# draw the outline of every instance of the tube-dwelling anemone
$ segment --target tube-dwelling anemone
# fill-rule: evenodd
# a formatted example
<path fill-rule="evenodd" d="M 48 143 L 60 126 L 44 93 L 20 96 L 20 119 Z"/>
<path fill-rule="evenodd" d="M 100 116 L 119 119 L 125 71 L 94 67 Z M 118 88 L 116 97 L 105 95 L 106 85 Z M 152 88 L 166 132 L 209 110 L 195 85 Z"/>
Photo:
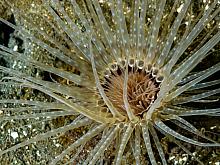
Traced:
<path fill-rule="evenodd" d="M 65 70 L 55 66 L 48 65 L 22 53 L 11 50 L 6 46 L 0 45 L 0 54 L 24 62 L 27 66 L 34 67 L 60 78 L 59 80 L 48 81 L 39 79 L 17 70 L 0 66 L 0 71 L 8 76 L 3 78 L 1 85 L 10 84 L 19 87 L 35 89 L 53 98 L 53 102 L 37 101 L 18 99 L 1 99 L 0 104 L 5 105 L 10 104 L 23 105 L 20 109 L 16 107 L 2 107 L 0 121 L 29 119 L 43 117 L 45 121 L 61 117 L 74 116 L 74 120 L 70 123 L 65 123 L 62 127 L 53 128 L 7 148 L 1 148 L 0 152 L 1 156 L 29 145 L 81 127 L 87 127 L 88 131 L 70 144 L 54 157 L 47 161 L 51 164 L 61 163 L 65 156 L 70 155 L 69 162 L 77 162 L 77 158 L 87 144 L 96 138 L 96 143 L 81 163 L 90 164 L 103 163 L 105 151 L 110 148 L 114 153 L 114 157 L 111 163 L 121 164 L 126 154 L 131 153 L 135 164 L 144 164 L 141 160 L 143 153 L 147 152 L 149 161 L 154 165 L 161 161 L 163 165 L 167 164 L 167 159 L 161 141 L 162 135 L 166 136 L 201 164 L 203 163 L 185 147 L 182 142 L 204 147 L 220 147 L 220 144 L 206 136 L 185 119 L 185 116 L 220 116 L 220 107 L 213 106 L 209 108 L 205 107 L 206 103 L 218 100 L 219 88 L 219 79 L 208 79 L 220 71 L 220 62 L 201 70 L 194 69 L 200 62 L 218 49 L 220 39 L 219 20 L 219 0 L 204 2 L 203 9 L 193 16 L 192 12 L 193 4 L 190 0 L 176 1 L 172 5 L 164 0 L 159 1 L 137 0 L 130 2 L 125 2 L 121 0 L 108 0 L 104 1 L 92 0 L 79 1 L 69 0 L 62 2 L 55 0 L 40 2 L 41 12 L 29 13 L 19 9 L 19 4 L 8 1 L 3 5 L 9 6 L 20 21 L 20 25 L 15 25 L 1 18 L 0 21 L 19 32 L 26 42 L 34 43 L 51 55 L 74 69 L 75 71 Z M 26 108 L 29 114 L 12 115 L 16 110 L 25 111 Z M 182 132 L 177 131 L 176 126 L 194 136 L 187 136 Z M 170 126 L 166 121 L 172 122 L 175 127 Z M 51 29 L 42 28 L 43 24 Z M 70 82 L 65 84 L 60 79 Z M 41 21 L 36 23 L 36 17 Z M 36 7 L 34 1 L 31 5 Z"/>

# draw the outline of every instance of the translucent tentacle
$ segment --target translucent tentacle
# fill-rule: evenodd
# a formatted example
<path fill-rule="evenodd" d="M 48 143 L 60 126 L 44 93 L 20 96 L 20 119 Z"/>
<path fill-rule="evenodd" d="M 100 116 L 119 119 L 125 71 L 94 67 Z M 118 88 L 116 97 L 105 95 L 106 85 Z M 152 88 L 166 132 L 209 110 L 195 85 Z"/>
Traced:
<path fill-rule="evenodd" d="M 64 116 L 75 115 L 75 112 L 71 112 L 59 111 L 55 111 L 53 112 L 43 112 L 31 114 L 20 115 L 10 116 L 1 116 L 0 118 L 0 122 L 4 120 L 17 120 L 28 119 L 32 118 L 47 117 L 55 117 Z"/>
<path fill-rule="evenodd" d="M 194 110 L 190 110 L 185 112 L 180 113 L 181 116 L 185 116 L 200 115 L 214 115 L 215 113 L 219 113 L 220 112 L 220 108 L 215 108 L 217 109 L 201 109 L 197 110 L 199 109 Z"/>
<path fill-rule="evenodd" d="M 102 123 L 108 122 L 112 123 L 115 119 L 107 117 L 106 115 L 107 114 L 100 111 L 95 112 L 77 104 L 72 102 L 73 101 L 64 98 L 52 92 L 46 88 L 46 87 L 34 84 L 21 79 L 17 78 L 16 82 L 17 81 L 24 83 L 20 85 L 28 87 L 35 89 L 36 89 L 54 98 L 62 103 L 63 103 L 68 106 L 74 111 L 78 112 L 89 118 L 93 119 Z"/>
<path fill-rule="evenodd" d="M 20 28 L 1 18 L 0 17 L 0 21 L 4 23 L 15 30 L 20 32 L 25 38 L 29 38 L 30 40 L 38 45 L 50 53 L 54 56 L 58 58 L 62 61 L 63 61 L 68 64 L 72 66 L 75 66 L 75 61 L 69 57 L 65 56 L 63 52 L 62 52 L 58 49 L 53 48 L 47 44 L 29 33 L 21 28 Z"/>
<path fill-rule="evenodd" d="M 75 66 L 81 70 L 81 69 L 85 71 L 84 67 L 79 67 L 86 64 L 83 58 L 80 54 L 81 53 L 75 53 L 73 57 L 73 52 L 72 52 L 69 50 L 64 46 L 57 40 L 56 40 L 49 35 L 44 31 L 39 28 L 37 28 L 33 22 L 27 17 L 26 17 L 24 12 L 18 9 L 13 5 L 9 2 L 7 0 L 6 4 L 7 2 L 13 9 L 16 14 L 17 12 L 19 16 L 23 19 L 25 19 L 25 21 L 31 28 L 35 30 L 48 41 L 55 45 L 57 48 L 66 54 L 73 59 L 71 62 L 75 62 L 74 65 Z M 69 44 L 73 47 L 74 47 L 72 43 L 67 38 L 63 36 L 60 32 L 52 23 L 45 19 L 45 20 L 57 33 L 58 34 Z M 68 17 L 64 10 L 58 5 L 61 9 L 61 12 L 65 15 L 65 19 L 66 17 L 68 18 L 68 22 L 74 30 L 75 32 L 76 30 L 79 38 L 79 33 L 80 31 L 74 23 L 73 25 L 73 21 L 69 18 Z"/>
<path fill-rule="evenodd" d="M 44 86 L 45 87 L 51 90 L 51 91 L 65 95 L 69 97 L 76 98 L 76 99 L 82 101 L 80 102 L 87 101 L 85 102 L 95 103 L 97 98 L 91 90 L 90 92 L 88 88 L 87 90 L 89 91 L 82 90 L 84 89 L 79 88 L 76 86 L 72 86 L 70 87 L 66 85 L 58 84 L 60 83 L 55 83 L 47 81 L 44 81 L 33 77 L 27 76 L 26 79 L 33 83 Z M 14 77 L 4 77 L 4 80 L 16 80 L 16 78 Z M 87 95 L 86 97 L 82 94 L 86 94 Z M 21 77 L 26 77 L 22 75 L 21 75 Z M 17 76 L 19 75 L 18 73 Z M 21 85 L 20 83 L 19 86 Z"/>
<path fill-rule="evenodd" d="M 53 165 L 57 163 L 60 160 L 66 155 L 77 147 L 87 142 L 102 131 L 105 127 L 106 125 L 104 124 L 102 124 L 88 131 L 86 134 L 82 136 L 72 144 L 66 149 L 59 155 L 49 163 L 49 165 Z"/>
<path fill-rule="evenodd" d="M 198 77 L 202 75 L 207 71 L 205 70 L 197 72 L 194 73 L 191 73 L 180 81 L 177 85 L 180 86 L 184 85 L 189 82 Z"/>
<path fill-rule="evenodd" d="M 57 105 L 49 107 L 48 106 L 46 107 L 41 107 L 37 106 L 27 107 L 11 108 L 0 108 L 0 110 L 4 112 L 5 110 L 5 112 L 9 111 L 12 112 L 19 112 L 30 111 L 34 111 L 32 112 L 37 111 L 46 111 L 56 109 L 60 109 L 62 110 L 69 109 L 65 106 L 58 106 L 60 105 L 56 106 Z M 73 112 L 71 113 L 75 114 L 77 113 Z M 8 103 L 7 100 L 6 103 Z"/>
<path fill-rule="evenodd" d="M 135 51 L 134 53 L 136 54 L 138 51 L 138 46 L 139 42 L 138 44 L 139 40 L 138 39 L 140 31 L 139 24 L 139 12 L 140 0 L 137 0 L 132 3 L 134 3 L 134 7 L 133 24 L 130 25 L 134 27 L 132 28 L 130 34 L 131 32 L 131 46 L 134 47 Z"/>
<path fill-rule="evenodd" d="M 220 93 L 220 88 L 218 89 L 211 90 L 207 92 L 203 92 L 203 93 L 191 96 L 180 98 L 173 101 L 174 105 L 179 104 L 187 103 L 190 102 L 197 101 L 203 98 L 204 98 Z"/>
<path fill-rule="evenodd" d="M 206 44 L 191 56 L 184 62 L 172 73 L 171 72 L 170 78 L 173 78 L 172 85 L 176 85 L 179 81 L 189 73 L 202 59 L 206 57 L 207 53 L 218 43 L 219 43 L 220 39 L 220 31 L 214 35 Z"/>
<path fill-rule="evenodd" d="M 84 160 L 83 165 L 88 165 L 89 161 L 91 161 L 91 158 L 92 160 L 94 154 L 97 153 L 97 152 L 103 143 L 106 139 L 111 133 L 115 127 L 110 128 L 110 130 L 108 127 L 104 129 L 102 135 L 101 139 L 99 140 L 98 144 L 96 144 L 94 148 L 90 151 L 90 153 L 87 157 L 85 161 Z"/>
<path fill-rule="evenodd" d="M 134 151 L 135 149 L 134 154 L 134 155 L 136 163 L 136 165 L 140 165 L 141 164 L 140 159 L 141 152 L 140 141 L 141 141 L 140 134 L 140 128 L 138 124 L 135 128 L 135 137 L 134 142 L 135 140 L 135 144 Z"/>
<path fill-rule="evenodd" d="M 114 139 L 117 131 L 118 131 L 119 127 L 117 126 L 110 132 L 109 136 L 107 136 L 105 140 L 102 144 L 97 152 L 93 155 L 93 159 L 89 162 L 89 165 L 94 165 L 99 157 L 101 156 L 104 151 L 111 143 Z"/>
<path fill-rule="evenodd" d="M 126 60 L 126 69 L 124 74 L 125 74 L 124 78 L 123 93 L 123 98 L 124 104 L 126 111 L 127 114 L 130 121 L 135 123 L 137 120 L 137 118 L 134 114 L 129 104 L 128 100 L 128 96 L 127 92 L 128 94 L 127 90 L 128 84 L 127 85 L 128 79 L 128 57 Z"/>
<path fill-rule="evenodd" d="M 207 23 L 211 20 L 213 19 L 214 15 L 210 16 L 210 15 L 218 0 L 215 0 L 210 6 L 204 13 L 202 17 L 203 18 L 200 18 L 198 22 L 190 32 L 188 36 L 180 41 L 180 43 L 178 47 L 173 54 L 173 56 L 171 60 L 167 63 L 164 69 L 167 73 L 171 73 L 170 72 L 172 68 L 175 64 L 179 58 L 186 49 L 198 35 L 202 30 Z"/>
<path fill-rule="evenodd" d="M 64 18 L 69 26 L 70 26 L 71 30 L 75 31 L 74 32 L 75 38 L 82 41 L 82 44 L 85 46 L 83 47 L 88 47 L 88 43 L 89 45 L 88 41 L 84 35 L 81 31 L 82 30 L 78 27 L 77 26 L 73 21 L 68 15 L 64 9 L 60 4 L 58 0 L 53 0 L 53 1 L 52 5 L 53 3 L 59 11 L 63 14 Z"/>
<path fill-rule="evenodd" d="M 143 125 L 142 123 L 142 131 L 143 137 L 147 151 L 148 155 L 149 155 L 150 161 L 152 165 L 157 165 L 157 163 L 152 150 L 150 138 L 149 133 L 149 129 L 147 125 L 146 124 L 145 122 Z"/>
<path fill-rule="evenodd" d="M 197 141 L 194 140 L 186 137 L 171 129 L 162 122 L 161 120 L 157 119 L 156 119 L 155 123 L 157 127 L 158 127 L 166 132 L 170 135 L 181 140 L 186 142 L 189 143 L 200 146 L 209 147 L 213 146 L 212 147 L 216 146 L 214 147 L 220 146 L 220 144 L 212 143 L 204 143 Z"/>
<path fill-rule="evenodd" d="M 187 90 L 192 90 L 204 88 L 212 86 L 219 84 L 220 84 L 220 78 L 219 80 L 215 80 L 202 83 L 199 83 L 194 85 Z"/>
<path fill-rule="evenodd" d="M 159 153 L 160 157 L 162 161 L 162 163 L 163 165 L 167 165 L 167 162 L 165 157 L 164 152 L 161 145 L 160 141 L 154 128 L 150 122 L 149 125 L 149 129 L 150 131 L 154 141 L 156 145 L 156 147 Z"/>
<path fill-rule="evenodd" d="M 120 165 L 121 164 L 122 156 L 124 152 L 125 148 L 130 137 L 132 132 L 133 132 L 134 127 L 133 127 L 130 123 L 127 127 L 125 132 L 123 133 L 120 145 L 118 149 L 118 150 L 115 162 L 116 165 Z"/>
<path fill-rule="evenodd" d="M 145 60 L 149 60 L 151 63 L 152 61 L 155 57 L 156 48 L 157 44 L 158 32 L 159 32 L 160 24 L 162 18 L 163 12 L 165 6 L 166 0 L 161 0 L 159 4 L 158 9 L 155 14 L 156 14 L 152 24 L 151 27 L 152 27 L 150 37 L 150 47 L 148 49 L 147 55 L 147 59 Z"/>
<path fill-rule="evenodd" d="M 121 121 L 124 117 L 118 112 L 120 111 L 117 111 L 109 99 L 106 95 L 102 86 L 101 85 L 98 75 L 95 65 L 94 58 L 92 51 L 92 45 L 90 45 L 91 56 L 91 60 L 93 72 L 95 78 L 96 84 L 101 96 L 102 96 L 103 99 L 106 104 L 114 117 L 119 118 Z"/>
<path fill-rule="evenodd" d="M 191 156 L 198 162 L 202 165 L 204 164 L 192 153 L 185 147 L 176 139 L 174 137 L 170 136 L 163 130 L 157 127 L 157 129 L 169 139 L 173 142 L 175 143 L 184 151 L 189 155 Z"/>
<path fill-rule="evenodd" d="M 191 124 L 189 122 L 178 116 L 174 115 L 175 120 L 173 121 L 174 120 L 170 120 L 178 126 L 184 129 L 197 135 L 214 143 L 216 143 L 215 141 L 209 138 L 204 135 Z"/>
<path fill-rule="evenodd" d="M 217 64 L 207 69 L 206 68 L 206 72 L 204 74 L 197 78 L 182 86 L 178 88 L 173 92 L 168 95 L 165 99 L 167 101 L 169 101 L 176 97 L 188 89 L 195 84 L 203 80 L 209 76 L 215 73 L 220 70 L 220 63 L 217 63 Z M 171 86 L 173 86 L 172 84 Z"/>
<path fill-rule="evenodd" d="M 16 52 L 10 51 L 10 53 L 2 52 L 0 51 L 2 54 L 3 55 L 8 56 L 12 56 L 12 58 L 16 58 L 23 61 L 28 65 L 31 65 L 37 68 L 39 68 L 45 71 L 47 71 L 51 73 L 53 73 L 67 80 L 69 80 L 73 82 L 78 85 L 86 86 L 90 87 L 94 85 L 93 82 L 88 79 L 86 79 L 80 76 L 73 73 L 68 72 L 54 67 L 43 64 L 37 61 L 30 58 L 24 57 L 25 56 L 21 54 Z M 5 47 L 0 45 L 0 48 L 5 48 L 3 49 L 7 50 L 9 49 Z M 14 69 L 14 72 L 11 68 L 12 73 L 16 72 Z M 7 69 L 8 71 L 10 70 L 5 68 L 4 70 L 6 71 Z M 3 68 L 2 66 L 0 69 Z"/>
<path fill-rule="evenodd" d="M 57 134 L 61 132 L 65 132 L 72 129 L 87 125 L 91 123 L 91 120 L 87 118 L 82 119 L 78 120 L 79 119 L 74 120 L 71 124 L 55 129 L 52 130 L 45 133 L 39 134 L 32 138 L 15 145 L 5 150 L 1 151 L 0 150 L 0 155 L 2 155 L 8 152 L 13 151 L 14 151 L 19 148 L 23 147 L 32 143 L 46 139 Z"/>
<path fill-rule="evenodd" d="M 63 165 L 70 165 L 70 164 L 75 162 L 75 160 L 79 155 L 82 151 L 85 145 L 85 143 L 83 143 L 77 150 L 75 155 L 66 163 Z"/>
<path fill-rule="evenodd" d="M 94 9 L 96 10 L 98 18 L 99 18 L 99 21 L 101 25 L 102 29 L 103 32 L 106 40 L 110 48 L 111 54 L 113 54 L 114 57 L 117 62 L 120 56 L 119 57 L 119 53 L 117 47 L 114 46 L 115 42 L 116 42 L 114 38 L 110 28 L 104 16 L 100 6 L 97 0 L 96 0 L 91 3 L 93 3 L 95 7 Z"/>
<path fill-rule="evenodd" d="M 166 42 L 160 55 L 157 61 L 156 62 L 158 66 L 162 66 L 163 63 L 171 48 L 171 46 L 173 42 L 178 30 L 181 23 L 190 4 L 191 0 L 186 0 L 181 10 L 178 14 L 178 15 L 175 20 L 170 30 L 170 32 L 167 38 Z"/>
<path fill-rule="evenodd" d="M 178 109 L 180 107 L 175 107 L 171 108 L 167 108 L 163 109 L 163 111 L 164 113 L 173 114 L 181 116 L 186 116 L 201 115 L 214 115 L 219 112 L 220 112 L 220 108 L 212 109 L 194 109 L 190 108 Z"/>
<path fill-rule="evenodd" d="M 177 140 L 174 138 L 172 138 L 172 141 L 175 143 L 183 150 L 189 155 L 195 159 L 200 165 L 204 165 L 198 158 L 185 147 Z"/>
<path fill-rule="evenodd" d="M 128 34 L 125 18 L 122 8 L 123 10 L 122 0 L 117 0 L 116 2 L 117 6 L 116 4 L 116 10 L 115 8 L 117 15 L 117 23 L 116 23 L 118 26 L 119 36 L 120 34 L 122 45 L 124 46 L 127 57 L 129 55 L 129 51 L 128 48 L 130 45 L 130 39 Z M 112 14 L 114 13 L 112 10 Z M 110 0 L 111 2 L 113 1 L 111 0 Z"/>
<path fill-rule="evenodd" d="M 146 3 L 148 3 L 147 0 L 143 0 L 141 4 L 141 10 L 138 27 L 139 31 L 138 32 L 138 42 L 137 46 L 138 50 L 138 56 L 136 57 L 140 57 L 144 59 L 143 55 L 140 54 L 143 53 L 145 45 L 146 47 L 145 38 L 145 31 L 144 26 L 146 17 L 146 13 L 148 4 Z"/>
<path fill-rule="evenodd" d="M 72 32 L 68 27 L 61 19 L 57 14 L 51 7 L 48 2 L 45 1 L 44 4 L 46 8 L 55 19 L 57 23 L 65 32 L 70 38 L 71 40 L 84 55 L 88 60 L 90 59 L 89 55 L 90 55 L 88 48 L 89 43 L 86 43 L 87 50 L 86 48 L 85 48 L 81 38 L 85 37 L 82 33 L 82 35 L 80 39 L 79 37 L 78 39 L 75 33 L 72 33 Z M 85 41 L 86 39 L 88 42 L 88 39 L 84 38 L 83 40 Z"/>
<path fill-rule="evenodd" d="M 85 17 L 79 6 L 76 2 L 75 0 L 70 0 L 70 1 L 75 12 L 78 16 L 82 22 L 86 29 L 86 31 L 89 35 L 92 31 L 91 26 L 90 27 L 89 23 Z"/>

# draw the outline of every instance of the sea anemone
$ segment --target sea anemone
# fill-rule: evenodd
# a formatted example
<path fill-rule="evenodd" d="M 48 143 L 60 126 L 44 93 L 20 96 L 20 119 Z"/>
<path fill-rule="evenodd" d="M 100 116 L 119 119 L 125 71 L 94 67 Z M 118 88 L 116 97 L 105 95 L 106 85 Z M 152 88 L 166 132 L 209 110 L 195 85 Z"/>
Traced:
<path fill-rule="evenodd" d="M 220 147 L 219 143 L 207 136 L 186 119 L 188 115 L 195 119 L 202 116 L 219 116 L 220 112 L 218 93 L 220 93 L 219 80 L 215 78 L 220 69 L 220 62 L 207 66 L 202 66 L 207 59 L 219 50 L 220 33 L 219 26 L 219 0 L 201 2 L 201 9 L 194 9 L 196 3 L 189 0 L 171 2 L 163 0 L 159 1 L 137 0 L 133 1 L 111 0 L 102 1 L 94 0 L 77 1 L 73 0 L 61 1 L 55 0 L 31 1 L 30 8 L 26 7 L 27 13 L 19 7 L 21 2 L 5 1 L 3 5 L 10 7 L 19 23 L 13 24 L 0 17 L 0 21 L 16 31 L 21 37 L 25 45 L 24 53 L 11 49 L 6 45 L 0 45 L 0 55 L 22 62 L 31 70 L 35 69 L 49 76 L 41 80 L 31 73 L 10 67 L 0 66 L 0 71 L 6 75 L 2 78 L 1 86 L 12 86 L 16 89 L 22 89 L 26 91 L 32 91 L 48 99 L 43 100 L 36 97 L 32 100 L 27 97 L 9 98 L 1 97 L 0 103 L 2 106 L 0 119 L 2 128 L 5 121 L 11 122 L 15 120 L 24 121 L 14 127 L 21 131 L 28 125 L 38 125 L 39 123 L 53 121 L 56 127 L 43 130 L 29 137 L 22 136 L 18 142 L 1 145 L 0 155 L 3 156 L 12 152 L 21 152 L 20 148 L 33 144 L 45 147 L 39 142 L 56 139 L 69 138 L 68 146 L 63 145 L 61 150 L 50 149 L 51 153 L 45 157 L 45 164 L 69 163 L 88 164 L 104 163 L 108 157 L 110 163 L 119 164 L 126 163 L 144 164 L 143 157 L 147 159 L 154 165 L 161 161 L 163 165 L 167 164 L 168 159 L 162 141 L 164 136 L 177 145 L 201 164 L 199 158 L 188 149 L 184 143 L 204 147 Z M 41 57 L 53 57 L 55 61 L 52 65 L 32 56 L 34 49 L 41 49 L 42 53 Z M 79 155 L 86 151 L 84 159 Z M 55 122 L 56 119 L 69 121 Z M 126 160 L 130 154 L 130 161 Z M 73 135 L 78 131 L 78 135 Z"/>

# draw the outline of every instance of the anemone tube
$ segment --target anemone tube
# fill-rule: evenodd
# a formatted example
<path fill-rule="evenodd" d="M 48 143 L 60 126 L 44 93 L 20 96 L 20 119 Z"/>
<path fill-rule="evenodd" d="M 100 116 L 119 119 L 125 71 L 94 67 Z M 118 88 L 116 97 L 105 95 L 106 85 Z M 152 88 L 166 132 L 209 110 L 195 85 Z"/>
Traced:
<path fill-rule="evenodd" d="M 8 1 L 3 5 L 8 5 L 17 16 L 21 23 L 16 26 L 0 17 L 0 21 L 21 34 L 25 41 L 33 43 L 54 57 L 77 70 L 77 72 L 73 72 L 49 65 L 22 53 L 15 51 L 4 45 L 0 45 L 0 54 L 23 62 L 28 66 L 39 69 L 71 82 L 71 85 L 56 81 L 46 81 L 9 67 L 0 66 L 0 72 L 9 75 L 2 78 L 1 85 L 12 85 L 18 88 L 28 88 L 35 89 L 53 99 L 55 101 L 37 101 L 21 99 L 8 99 L 1 98 L 0 105 L 23 105 L 19 107 L 2 107 L 0 121 L 23 120 L 42 118 L 47 121 L 61 117 L 75 116 L 71 123 L 43 132 L 7 148 L 1 148 L 0 156 L 37 142 L 53 137 L 60 137 L 57 135 L 86 126 L 89 130 L 73 142 L 54 157 L 50 157 L 49 164 L 56 164 L 60 162 L 68 155 L 73 155 L 68 162 L 74 162 L 87 143 L 98 137 L 98 141 L 83 160 L 83 164 L 94 164 L 104 161 L 104 153 L 113 144 L 114 152 L 113 164 L 122 164 L 126 153 L 132 153 L 135 164 L 142 164 L 143 151 L 147 152 L 149 161 L 154 165 L 161 161 L 163 165 L 167 164 L 166 154 L 161 143 L 161 134 L 165 135 L 201 164 L 203 163 L 185 147 L 180 143 L 184 142 L 203 147 L 220 147 L 219 143 L 207 137 L 199 130 L 184 118 L 188 116 L 220 116 L 220 107 L 203 108 L 197 105 L 206 105 L 206 103 L 218 100 L 220 91 L 218 79 L 208 79 L 220 71 L 220 61 L 202 70 L 193 71 L 202 61 L 219 49 L 220 34 L 218 17 L 220 9 L 218 0 L 210 2 L 204 2 L 204 9 L 198 13 L 197 18 L 190 17 L 193 2 L 189 0 L 177 1 L 172 5 L 164 0 L 156 3 L 145 0 L 136 0 L 125 10 L 125 2 L 121 0 L 109 0 L 104 3 L 111 14 L 106 16 L 102 3 L 97 0 L 77 2 L 73 0 L 66 1 L 70 4 L 68 8 L 58 0 L 42 1 L 40 6 L 47 14 L 35 13 L 45 24 L 49 25 L 55 37 L 42 28 L 13 2 Z M 189 137 L 171 127 L 166 121 L 171 121 L 175 126 L 196 136 Z M 26 114 L 12 114 L 26 110 L 32 113 Z M 80 25 L 74 21 L 73 16 L 81 23 Z M 22 24 L 28 25 L 25 29 Z M 206 35 L 207 29 L 211 30 Z"/>

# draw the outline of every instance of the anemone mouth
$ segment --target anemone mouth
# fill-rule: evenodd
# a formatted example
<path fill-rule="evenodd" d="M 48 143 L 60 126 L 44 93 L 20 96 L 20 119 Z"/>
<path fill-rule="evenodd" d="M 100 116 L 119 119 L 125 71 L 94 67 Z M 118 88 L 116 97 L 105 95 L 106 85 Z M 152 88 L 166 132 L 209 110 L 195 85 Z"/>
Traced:
<path fill-rule="evenodd" d="M 163 80 L 163 77 L 158 69 L 149 64 L 147 64 L 142 60 L 135 61 L 135 59 L 128 59 L 128 69 L 127 92 L 127 99 L 131 109 L 132 113 L 139 118 L 143 118 L 143 113 L 147 111 L 150 107 L 153 102 L 157 99 L 157 95 L 160 90 L 160 85 Z M 126 60 L 120 60 L 120 63 L 113 63 L 105 70 L 104 75 L 104 81 L 102 85 L 106 95 L 109 99 L 118 112 L 127 118 L 127 114 L 123 98 L 123 93 L 124 83 L 126 68 Z"/>

